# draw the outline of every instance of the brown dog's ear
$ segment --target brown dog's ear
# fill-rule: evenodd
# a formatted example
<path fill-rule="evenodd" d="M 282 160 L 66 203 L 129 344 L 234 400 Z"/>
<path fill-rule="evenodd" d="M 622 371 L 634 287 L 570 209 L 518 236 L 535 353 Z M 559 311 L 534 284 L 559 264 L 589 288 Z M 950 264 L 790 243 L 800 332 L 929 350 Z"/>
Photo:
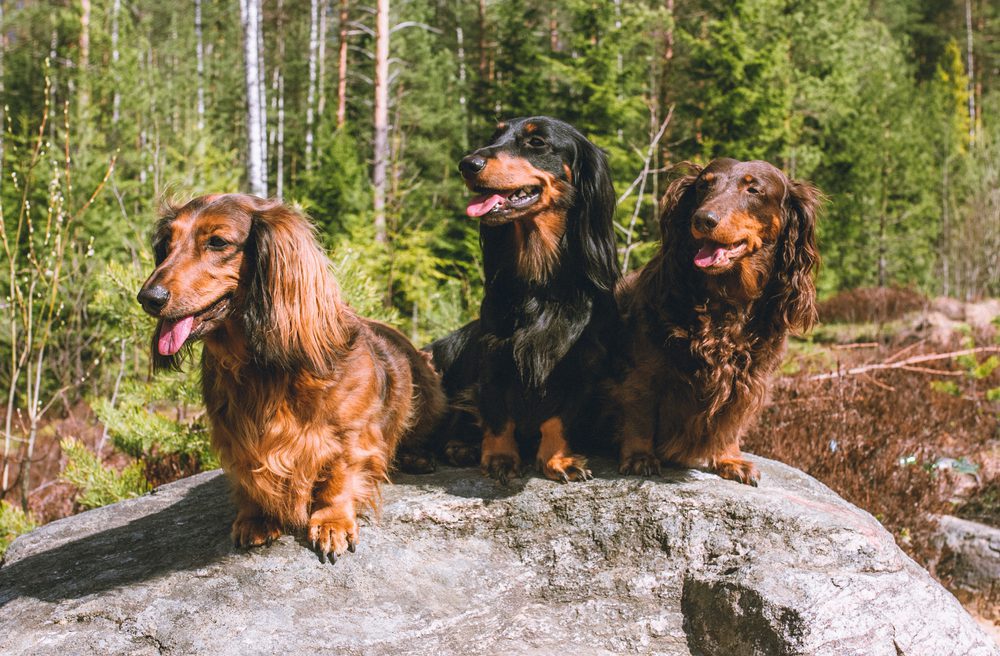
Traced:
<path fill-rule="evenodd" d="M 702 170 L 702 166 L 686 161 L 678 164 L 671 168 L 671 172 L 680 172 L 686 170 L 690 172 L 675 179 L 667 188 L 659 203 L 660 228 L 661 238 L 665 244 L 673 231 L 672 227 L 680 220 L 684 222 L 683 230 L 686 234 L 688 229 L 687 225 L 690 220 L 690 216 L 694 209 L 693 205 L 695 194 L 694 183 Z"/>
<path fill-rule="evenodd" d="M 293 209 L 277 201 L 245 196 L 240 200 L 251 217 L 250 235 L 244 251 L 244 271 L 241 275 L 241 287 L 248 278 L 241 300 L 243 324 L 250 351 L 259 364 L 286 369 L 303 368 L 316 372 L 325 371 L 335 354 L 346 346 L 349 336 L 341 314 L 345 309 L 341 303 L 338 287 L 329 269 L 329 263 L 316 240 L 312 226 L 305 217 Z"/>
<path fill-rule="evenodd" d="M 777 254 L 776 270 L 780 286 L 778 305 L 779 316 L 788 329 L 798 333 L 805 333 L 816 323 L 817 317 L 814 275 L 819 263 L 819 256 L 816 241 L 816 216 L 823 199 L 822 193 L 810 183 L 792 181 L 789 185 L 784 207 L 784 226 L 783 239 Z"/>

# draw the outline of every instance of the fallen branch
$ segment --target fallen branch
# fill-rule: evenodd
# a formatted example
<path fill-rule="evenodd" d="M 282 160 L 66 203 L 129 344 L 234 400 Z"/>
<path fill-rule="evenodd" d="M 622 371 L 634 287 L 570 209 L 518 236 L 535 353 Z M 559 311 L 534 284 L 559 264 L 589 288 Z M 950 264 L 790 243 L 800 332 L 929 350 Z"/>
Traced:
<path fill-rule="evenodd" d="M 839 344 L 834 344 L 831 348 L 835 350 L 844 350 L 864 348 L 874 348 L 880 346 L 880 342 L 860 342 L 862 343 Z"/>
<path fill-rule="evenodd" d="M 831 372 L 812 376 L 808 380 L 824 380 L 867 373 L 872 371 L 892 369 L 904 369 L 909 368 L 913 365 L 926 362 L 942 360 L 981 353 L 1000 353 L 1000 346 L 986 346 L 941 354 L 927 354 L 908 358 L 900 361 L 889 363 L 878 363 L 856 367 L 843 371 Z"/>

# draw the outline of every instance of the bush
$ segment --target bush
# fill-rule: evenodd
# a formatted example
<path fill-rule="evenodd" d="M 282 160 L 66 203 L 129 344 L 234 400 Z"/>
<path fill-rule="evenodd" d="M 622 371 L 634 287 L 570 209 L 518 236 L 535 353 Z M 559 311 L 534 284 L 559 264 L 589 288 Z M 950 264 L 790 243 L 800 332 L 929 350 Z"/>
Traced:
<path fill-rule="evenodd" d="M 984 361 L 945 361 L 934 366 L 962 376 L 941 376 L 941 383 L 925 371 L 890 370 L 829 380 L 810 380 L 809 375 L 781 379 L 774 389 L 773 400 L 742 442 L 747 451 L 785 462 L 810 474 L 849 501 L 873 513 L 896 538 L 899 545 L 923 565 L 932 568 L 939 555 L 932 538 L 935 528 L 929 515 L 953 512 L 951 477 L 962 473 L 952 465 L 957 462 L 975 471 L 981 454 L 1000 431 L 1000 406 L 986 399 L 986 393 L 1000 384 L 1000 371 Z M 874 353 L 867 351 L 863 358 L 882 362 L 890 357 L 888 348 Z M 995 489 L 996 481 L 981 481 L 983 491 Z M 985 514 L 991 511 L 971 506 L 967 512 Z"/>
<path fill-rule="evenodd" d="M 61 441 L 60 446 L 68 461 L 60 478 L 78 488 L 76 504 L 83 509 L 92 509 L 144 494 L 149 491 L 150 486 L 144 475 L 144 463 L 140 460 L 127 465 L 121 472 L 103 464 L 98 456 L 83 444 L 74 438 L 68 438 Z"/>
<path fill-rule="evenodd" d="M 0 500 L 0 561 L 4 554 L 15 538 L 36 528 L 37 524 L 31 514 L 27 513 L 22 509 L 5 501 Z"/>
<path fill-rule="evenodd" d="M 819 304 L 818 308 L 820 321 L 824 323 L 884 323 L 900 318 L 908 313 L 924 309 L 928 302 L 927 298 L 911 288 L 893 287 L 870 287 L 847 290 L 840 292 Z"/>

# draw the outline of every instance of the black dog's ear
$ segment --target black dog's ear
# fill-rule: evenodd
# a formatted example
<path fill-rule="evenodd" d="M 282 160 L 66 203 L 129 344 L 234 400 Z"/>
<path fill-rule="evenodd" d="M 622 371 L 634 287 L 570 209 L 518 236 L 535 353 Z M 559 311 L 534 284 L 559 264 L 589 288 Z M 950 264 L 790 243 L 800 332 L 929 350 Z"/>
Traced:
<path fill-rule="evenodd" d="M 606 153 L 581 135 L 576 135 L 576 155 L 572 166 L 573 183 L 576 189 L 575 215 L 570 219 L 569 236 L 571 249 L 582 257 L 586 277 L 599 290 L 612 292 L 621 275 L 620 265 L 618 260 L 613 222 L 616 203 L 616 198 Z"/>
<path fill-rule="evenodd" d="M 696 193 L 696 188 L 694 184 L 702 170 L 702 166 L 686 161 L 679 163 L 671 168 L 671 173 L 679 173 L 686 170 L 688 174 L 682 175 L 671 182 L 659 202 L 660 230 L 662 243 L 664 248 L 679 236 L 689 234 L 691 215 L 695 209 Z"/>
<path fill-rule="evenodd" d="M 241 304 L 243 326 L 252 356 L 261 364 L 285 369 L 304 368 L 313 372 L 325 371 L 336 352 L 345 347 L 349 337 L 341 313 L 345 310 L 340 301 L 339 290 L 329 269 L 329 263 L 316 241 L 312 226 L 304 216 L 280 202 L 245 196 L 240 201 L 251 218 L 251 230 L 244 252 L 244 270 L 241 274 Z"/>
<path fill-rule="evenodd" d="M 822 193 L 810 183 L 792 181 L 789 185 L 784 207 L 784 231 L 777 255 L 776 270 L 780 288 L 778 303 L 779 316 L 787 329 L 800 333 L 808 331 L 817 321 L 816 296 L 814 273 L 820 263 L 816 239 L 816 216 L 823 199 Z"/>

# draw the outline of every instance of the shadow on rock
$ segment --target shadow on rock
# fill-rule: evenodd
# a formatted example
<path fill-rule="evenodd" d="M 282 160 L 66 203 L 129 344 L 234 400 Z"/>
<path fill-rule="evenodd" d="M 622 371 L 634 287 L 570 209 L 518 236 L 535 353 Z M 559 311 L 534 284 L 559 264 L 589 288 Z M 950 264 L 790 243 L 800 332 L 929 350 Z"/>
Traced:
<path fill-rule="evenodd" d="M 199 569 L 233 552 L 228 530 L 236 513 L 228 499 L 228 483 L 223 476 L 217 475 L 190 488 L 179 501 L 165 506 L 156 513 L 140 516 L 126 524 L 101 530 L 112 518 L 103 508 L 73 517 L 73 527 L 84 536 L 20 559 L 14 554 L 0 570 L 0 609 L 18 597 L 30 597 L 45 601 L 72 599 L 145 580 L 180 570 Z M 35 540 L 55 539 L 59 534 L 58 522 L 32 534 Z M 146 496 L 132 502 L 148 502 Z"/>

